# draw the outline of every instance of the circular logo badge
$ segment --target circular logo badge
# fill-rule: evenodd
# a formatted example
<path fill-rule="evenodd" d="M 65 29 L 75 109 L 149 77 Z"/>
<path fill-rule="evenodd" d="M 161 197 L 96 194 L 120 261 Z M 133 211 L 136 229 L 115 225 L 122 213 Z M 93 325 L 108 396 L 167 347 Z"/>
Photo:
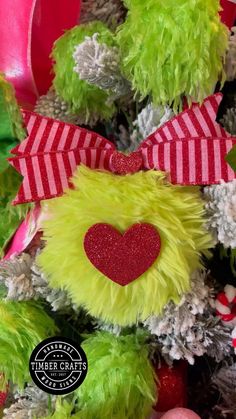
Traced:
<path fill-rule="evenodd" d="M 82 348 L 75 342 L 69 339 L 60 337 L 56 337 L 43 340 L 34 350 L 30 358 L 29 367 L 32 379 L 37 386 L 44 391 L 50 394 L 59 395 L 64 395 L 73 391 L 79 387 L 86 377 L 88 365 L 86 356 Z"/>

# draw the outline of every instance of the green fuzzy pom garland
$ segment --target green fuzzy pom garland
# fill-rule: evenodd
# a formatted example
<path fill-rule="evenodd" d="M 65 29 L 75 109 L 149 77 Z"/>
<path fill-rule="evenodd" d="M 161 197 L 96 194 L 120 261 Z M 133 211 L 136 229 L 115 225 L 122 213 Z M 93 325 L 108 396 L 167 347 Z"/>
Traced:
<path fill-rule="evenodd" d="M 137 335 L 117 336 L 104 332 L 98 332 L 97 334 L 85 340 L 82 346 L 88 358 L 88 373 L 86 378 L 81 387 L 77 390 L 79 411 L 75 417 L 78 419 L 102 419 L 106 418 L 121 419 L 146 419 L 151 410 L 157 395 L 154 372 L 153 368 L 148 358 L 148 352 L 145 342 L 145 335 Z"/>
<path fill-rule="evenodd" d="M 115 111 L 115 106 L 112 104 L 107 102 L 109 96 L 106 92 L 93 85 L 88 84 L 87 82 L 80 79 L 78 74 L 74 71 L 75 63 L 73 56 L 76 46 L 77 46 L 84 41 L 86 36 L 91 36 L 95 33 L 99 33 L 98 41 L 101 43 L 105 43 L 113 47 L 115 43 L 113 34 L 102 22 L 92 22 L 90 23 L 77 26 L 68 31 L 60 38 L 56 42 L 53 49 L 52 56 L 55 61 L 54 70 L 55 74 L 55 78 L 53 82 L 54 87 L 58 95 L 69 104 L 72 113 L 77 113 L 87 121 L 95 115 L 99 115 L 101 119 L 107 119 L 111 118 Z"/>
<path fill-rule="evenodd" d="M 154 370 L 148 358 L 148 351 L 146 343 L 145 345 L 146 334 L 139 331 L 136 335 L 116 336 L 106 332 L 98 332 L 84 341 L 82 345 L 88 360 L 88 373 L 83 383 L 73 394 L 73 399 L 71 402 L 58 398 L 56 405 L 55 412 L 48 416 L 40 419 L 67 419 L 72 417 L 74 419 L 103 419 L 107 418 L 118 419 L 146 419 L 151 412 L 152 408 L 156 401 L 157 395 L 157 388 Z"/>
<path fill-rule="evenodd" d="M 174 105 L 175 110 L 180 104 L 182 95 L 186 95 L 188 102 L 192 100 L 200 102 L 212 92 L 220 74 L 223 70 L 222 66 L 228 44 L 228 30 L 220 21 L 219 13 L 220 7 L 218 0 L 125 0 L 125 4 L 129 10 L 126 20 L 118 29 L 117 39 L 123 56 L 123 70 L 126 77 L 132 82 L 133 88 L 144 96 L 151 95 L 155 104 Z"/>
<path fill-rule="evenodd" d="M 25 383 L 30 381 L 29 366 L 29 361 L 32 351 L 40 342 L 48 337 L 55 335 L 56 327 L 53 320 L 46 314 L 44 309 L 40 304 L 33 302 L 24 302 L 0 301 L 0 371 L 4 374 L 6 379 L 17 385 L 22 389 Z"/>

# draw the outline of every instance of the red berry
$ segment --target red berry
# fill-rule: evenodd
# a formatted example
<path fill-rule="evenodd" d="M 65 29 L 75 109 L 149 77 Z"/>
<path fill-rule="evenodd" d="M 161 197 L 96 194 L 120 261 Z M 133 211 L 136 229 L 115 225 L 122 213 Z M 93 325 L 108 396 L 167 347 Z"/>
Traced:
<path fill-rule="evenodd" d="M 7 397 L 7 392 L 0 392 L 0 407 L 4 407 Z"/>
<path fill-rule="evenodd" d="M 187 385 L 186 380 L 187 366 L 185 362 L 179 362 L 171 368 L 164 364 L 160 367 L 162 368 L 156 370 L 157 378 L 158 376 L 159 383 L 157 383 L 158 390 L 158 401 L 154 409 L 160 412 L 165 412 L 171 409 L 178 407 L 185 407 L 187 399 Z"/>

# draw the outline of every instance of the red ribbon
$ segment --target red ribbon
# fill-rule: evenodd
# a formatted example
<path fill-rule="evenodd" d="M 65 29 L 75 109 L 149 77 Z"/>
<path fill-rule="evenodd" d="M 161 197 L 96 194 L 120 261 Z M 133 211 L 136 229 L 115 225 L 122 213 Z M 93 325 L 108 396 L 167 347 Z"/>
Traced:
<path fill-rule="evenodd" d="M 63 34 L 64 30 L 71 28 L 78 22 L 80 7 L 80 0 L 2 0 L 0 10 L 0 71 L 4 72 L 7 78 L 15 87 L 17 97 L 20 103 L 27 106 L 34 104 L 38 96 L 46 93 L 51 84 L 52 78 L 51 70 L 52 64 L 49 56 L 54 42 L 58 38 Z"/>
<path fill-rule="evenodd" d="M 137 152 L 126 157 L 120 153 L 120 162 L 114 145 L 106 139 L 95 133 L 79 127 L 58 121 L 27 111 L 23 113 L 28 132 L 28 138 L 11 151 L 16 156 L 9 159 L 11 164 L 24 178 L 22 185 L 16 198 L 14 204 L 44 200 L 62 195 L 64 190 L 71 186 L 70 179 L 79 164 L 83 164 L 93 169 L 106 170 L 121 174 L 130 173 L 141 169 L 145 170 L 152 169 L 168 172 L 170 181 L 174 184 L 187 185 L 203 185 L 220 183 L 222 179 L 227 182 L 236 178 L 236 174 L 226 162 L 225 157 L 228 152 L 236 143 L 236 138 L 229 135 L 216 121 L 217 110 L 222 98 L 221 93 L 207 97 L 201 106 L 196 104 L 173 118 L 142 142 Z"/>
<path fill-rule="evenodd" d="M 220 13 L 221 19 L 224 24 L 230 29 L 234 26 L 236 18 L 236 2 L 233 0 L 221 0 L 221 6 L 223 10 Z"/>

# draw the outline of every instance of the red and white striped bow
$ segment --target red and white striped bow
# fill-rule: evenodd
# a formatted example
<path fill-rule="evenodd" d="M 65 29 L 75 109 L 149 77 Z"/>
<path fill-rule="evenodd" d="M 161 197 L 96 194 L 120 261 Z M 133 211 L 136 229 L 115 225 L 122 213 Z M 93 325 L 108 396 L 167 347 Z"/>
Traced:
<path fill-rule="evenodd" d="M 216 121 L 217 110 L 222 99 L 222 94 L 216 94 L 207 98 L 201 106 L 196 104 L 174 117 L 142 142 L 137 152 L 131 154 L 127 159 L 134 160 L 128 164 L 130 171 L 142 169 L 146 170 L 153 169 L 168 172 L 170 180 L 173 184 L 188 185 L 196 185 L 217 184 L 221 180 L 230 181 L 235 178 L 236 174 L 226 162 L 225 157 L 228 152 L 236 143 L 236 138 L 229 135 Z M 24 178 L 14 204 L 44 200 L 59 196 L 70 186 L 70 180 L 77 166 L 81 163 L 93 169 L 101 169 L 121 173 L 116 168 L 117 155 L 124 161 L 125 157 L 120 156 L 111 142 L 95 133 L 82 128 L 44 117 L 24 110 L 23 115 L 28 131 L 28 138 L 11 151 L 16 156 L 9 159 L 11 164 Z"/>

